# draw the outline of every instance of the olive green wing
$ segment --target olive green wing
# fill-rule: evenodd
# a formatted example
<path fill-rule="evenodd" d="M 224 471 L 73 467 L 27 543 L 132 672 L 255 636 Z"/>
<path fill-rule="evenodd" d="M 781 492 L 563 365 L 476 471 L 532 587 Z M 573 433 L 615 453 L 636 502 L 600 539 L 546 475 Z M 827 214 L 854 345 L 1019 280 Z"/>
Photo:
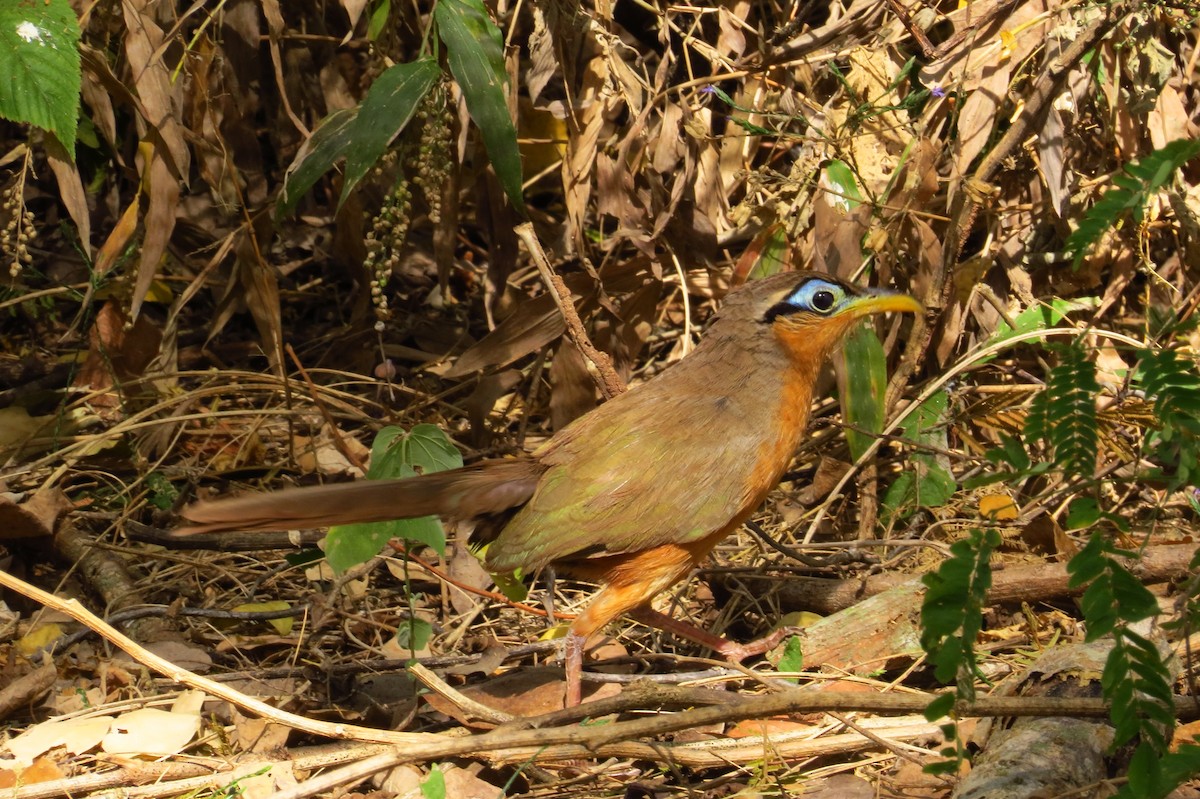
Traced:
<path fill-rule="evenodd" d="M 763 418 L 735 406 L 727 397 L 661 396 L 626 414 L 620 406 L 598 420 L 591 419 L 623 398 L 617 398 L 584 419 L 582 430 L 572 431 L 539 459 L 548 467 L 529 502 L 514 516 L 487 551 L 488 567 L 496 571 L 533 570 L 552 562 L 639 551 L 666 544 L 696 542 L 725 528 L 733 517 L 762 499 L 748 487 L 761 454 L 763 431 L 755 429 L 747 417 Z M 708 424 L 698 428 L 693 419 L 708 418 Z M 644 414 L 647 405 L 656 411 L 652 418 Z"/>

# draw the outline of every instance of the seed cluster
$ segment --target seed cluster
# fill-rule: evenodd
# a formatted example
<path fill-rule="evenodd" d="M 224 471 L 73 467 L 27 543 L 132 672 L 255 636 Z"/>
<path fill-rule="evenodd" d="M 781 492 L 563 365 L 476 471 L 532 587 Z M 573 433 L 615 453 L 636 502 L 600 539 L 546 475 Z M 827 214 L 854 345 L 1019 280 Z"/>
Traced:
<path fill-rule="evenodd" d="M 32 263 L 32 255 L 29 250 L 29 245 L 37 238 L 34 216 L 24 204 L 24 191 L 26 179 L 32 170 L 31 163 L 32 152 L 27 150 L 23 166 L 6 187 L 0 191 L 0 218 L 5 220 L 4 225 L 0 232 L 0 253 L 9 265 L 9 274 L 14 278 L 18 276 L 22 268 Z"/>
<path fill-rule="evenodd" d="M 400 142 L 380 159 L 375 172 L 381 175 L 395 174 L 395 179 L 365 237 L 367 253 L 365 267 L 372 276 L 371 293 L 379 330 L 390 315 L 385 286 L 399 263 L 400 252 L 411 228 L 413 187 L 418 188 L 427 205 L 430 222 L 436 226 L 441 221 L 443 189 L 451 178 L 451 152 L 453 121 L 449 92 L 442 83 L 426 94 Z"/>

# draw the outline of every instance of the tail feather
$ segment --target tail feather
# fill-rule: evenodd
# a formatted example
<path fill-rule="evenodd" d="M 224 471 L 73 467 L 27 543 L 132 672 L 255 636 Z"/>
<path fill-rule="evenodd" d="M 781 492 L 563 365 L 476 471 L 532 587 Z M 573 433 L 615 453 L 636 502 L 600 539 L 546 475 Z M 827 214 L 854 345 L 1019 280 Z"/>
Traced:
<path fill-rule="evenodd" d="M 198 502 L 183 509 L 181 516 L 191 523 L 174 530 L 177 536 L 238 530 L 249 531 L 281 530 L 389 520 L 433 515 L 462 520 L 502 513 L 521 506 L 529 500 L 545 467 L 531 459 L 486 461 L 461 469 L 395 480 L 364 480 L 348 483 L 286 489 L 281 491 Z"/>

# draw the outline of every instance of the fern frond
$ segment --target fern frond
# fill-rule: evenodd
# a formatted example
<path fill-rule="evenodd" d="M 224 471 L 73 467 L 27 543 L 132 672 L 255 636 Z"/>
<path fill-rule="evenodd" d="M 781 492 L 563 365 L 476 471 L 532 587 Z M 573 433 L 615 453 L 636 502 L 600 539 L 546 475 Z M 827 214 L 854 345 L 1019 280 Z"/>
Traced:
<path fill-rule="evenodd" d="M 1148 401 L 1152 402 L 1158 427 L 1148 432 L 1145 441 L 1147 453 L 1153 461 L 1161 465 L 1160 474 L 1173 489 L 1193 483 L 1200 474 L 1200 375 L 1194 362 L 1173 350 L 1148 351 L 1144 353 L 1140 362 L 1141 385 Z"/>
<path fill-rule="evenodd" d="M 1093 207 L 1086 212 L 1078 227 L 1068 238 L 1065 244 L 1066 251 L 1074 254 L 1074 264 L 1077 268 L 1087 250 L 1098 242 L 1107 231 L 1115 226 L 1126 212 L 1139 224 L 1150 196 L 1163 187 L 1183 164 L 1200 153 L 1200 140 L 1181 139 L 1172 142 L 1142 159 L 1125 165 L 1123 174 L 1115 174 L 1112 179 L 1113 185 Z"/>
<path fill-rule="evenodd" d="M 998 531 L 973 529 L 967 538 L 951 545 L 951 557 L 944 561 L 936 572 L 927 574 L 921 579 L 927 588 L 921 611 L 921 644 L 935 667 L 935 676 L 944 683 L 956 682 L 958 698 L 969 700 L 974 699 L 974 679 L 976 672 L 975 643 L 982 626 L 982 612 L 992 580 L 990 555 L 1002 543 Z"/>
<path fill-rule="evenodd" d="M 1032 401 L 1025 432 L 1028 439 L 1044 441 L 1051 452 L 1054 466 L 1069 477 L 1090 478 L 1095 470 L 1098 447 L 1098 432 L 1095 399 L 1099 391 L 1094 365 L 1088 361 L 1085 351 L 1079 346 L 1059 348 L 1060 363 L 1051 369 L 1045 387 Z"/>

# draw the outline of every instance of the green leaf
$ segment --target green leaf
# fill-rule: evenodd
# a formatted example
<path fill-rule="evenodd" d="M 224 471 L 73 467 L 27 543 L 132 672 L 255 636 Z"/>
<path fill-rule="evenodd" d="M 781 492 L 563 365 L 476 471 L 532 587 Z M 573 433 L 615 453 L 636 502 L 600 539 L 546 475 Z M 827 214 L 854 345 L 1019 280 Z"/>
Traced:
<path fill-rule="evenodd" d="M 918 446 L 910 457 L 910 468 L 902 472 L 888 489 L 883 500 L 884 520 L 890 524 L 898 517 L 904 516 L 921 507 L 932 508 L 944 505 L 958 489 L 955 478 L 944 464 L 944 456 L 922 450 L 920 446 L 948 449 L 946 417 L 948 402 L 948 392 L 940 391 L 931 396 L 910 416 L 903 429 L 902 437 Z"/>
<path fill-rule="evenodd" d="M 445 799 L 446 795 L 446 789 L 444 776 L 440 768 L 435 764 L 431 766 L 428 777 L 421 782 L 419 786 L 423 799 Z"/>
<path fill-rule="evenodd" d="M 528 588 L 518 575 L 510 574 L 501 573 L 497 574 L 493 574 L 492 578 L 497 588 L 505 597 L 514 602 L 522 602 L 526 600 L 528 596 Z"/>
<path fill-rule="evenodd" d="M 77 123 L 80 105 L 81 67 L 78 46 L 80 30 L 77 18 L 68 0 L 10 0 L 0 4 L 0 105 L 0 116 L 16 122 L 31 124 L 53 133 L 74 161 Z"/>
<path fill-rule="evenodd" d="M 149 502 L 155 507 L 161 510 L 168 510 L 176 504 L 180 493 L 163 473 L 157 471 L 153 471 L 147 474 L 145 482 L 150 493 Z"/>
<path fill-rule="evenodd" d="M 1127 214 L 1138 224 L 1141 220 L 1151 195 L 1160 190 L 1186 162 L 1200 154 L 1200 140 L 1180 139 L 1169 143 L 1139 160 L 1125 165 L 1124 172 L 1113 175 L 1112 186 L 1091 209 L 1087 211 L 1076 230 L 1069 236 L 1065 244 L 1065 251 L 1074 254 L 1074 266 L 1078 267 L 1087 251 L 1092 247 Z"/>
<path fill-rule="evenodd" d="M 1088 480 L 1096 469 L 1098 434 L 1095 399 L 1099 391 L 1094 365 L 1089 361 L 1082 347 L 1077 345 L 1052 348 L 1060 355 L 1060 362 L 1050 370 L 1043 390 L 1036 395 L 1031 403 L 1024 434 L 1030 439 L 1044 441 L 1052 452 L 1054 466 L 1067 476 Z"/>
<path fill-rule="evenodd" d="M 950 550 L 951 557 L 944 561 L 936 572 L 926 574 L 921 581 L 928 587 L 921 609 L 921 644 L 934 668 L 936 678 L 945 683 L 954 681 L 958 698 L 973 700 L 976 667 L 974 649 L 976 639 L 982 627 L 982 611 L 992 580 L 989 556 L 1001 542 L 999 533 L 994 530 L 971 529 L 967 538 L 954 543 Z"/>
<path fill-rule="evenodd" d="M 845 377 L 841 390 L 841 401 L 848 422 L 857 429 L 847 429 L 847 437 L 852 459 L 857 460 L 867 449 L 882 429 L 884 412 L 884 402 L 887 383 L 886 360 L 882 345 L 873 329 L 866 324 L 860 324 L 847 336 L 843 349 L 843 372 Z"/>
<path fill-rule="evenodd" d="M 437 62 L 430 58 L 422 58 L 409 63 L 394 65 L 382 73 L 372 84 L 349 131 L 352 146 L 346 153 L 346 172 L 339 202 L 339 207 L 384 153 L 391 142 L 413 117 L 422 100 L 441 75 Z"/>
<path fill-rule="evenodd" d="M 747 276 L 748 282 L 773 275 L 786 270 L 789 266 L 790 246 L 785 226 L 781 224 L 774 224 L 755 240 L 761 242 L 761 249 L 758 257 Z"/>
<path fill-rule="evenodd" d="M 438 427 L 421 423 L 406 434 L 401 428 L 389 427 L 379 432 L 373 445 L 367 479 L 400 479 L 462 467 L 461 453 Z M 440 553 L 444 552 L 445 534 L 440 522 L 434 515 L 419 518 L 336 526 L 330 530 L 326 540 L 326 557 L 332 568 L 339 574 L 375 556 L 386 542 L 395 538 L 428 546 Z"/>
<path fill-rule="evenodd" d="M 433 633 L 432 625 L 427 621 L 416 616 L 409 616 L 401 621 L 396 633 L 396 642 L 402 648 L 412 651 L 422 650 L 427 644 Z"/>
<path fill-rule="evenodd" d="M 777 671 L 784 672 L 800 672 L 804 662 L 802 648 L 803 642 L 799 636 L 790 636 L 785 643 L 784 648 L 776 667 Z M 794 683 L 796 678 L 790 678 Z"/>
<path fill-rule="evenodd" d="M 368 479 L 394 479 L 458 468 L 463 466 L 462 456 L 459 450 L 440 428 L 431 424 L 417 424 L 408 434 L 400 427 L 386 427 L 378 433 L 372 448 L 371 465 L 367 474 Z"/>
<path fill-rule="evenodd" d="M 924 715 L 927 721 L 932 722 L 949 715 L 953 709 L 957 698 L 953 692 L 946 692 L 939 695 L 934 699 L 929 702 L 924 711 Z"/>
<path fill-rule="evenodd" d="M 1065 527 L 1069 530 L 1080 530 L 1089 528 L 1098 522 L 1101 517 L 1101 510 L 1097 501 L 1093 498 L 1080 498 L 1071 502 Z"/>
<path fill-rule="evenodd" d="M 989 347 L 1019 335 L 1054 328 L 1071 312 L 1095 307 L 1099 303 L 1099 299 L 1094 297 L 1066 300 L 1056 298 L 1036 304 L 1022 311 L 1013 321 L 1013 326 L 1002 321 L 987 343 Z"/>
<path fill-rule="evenodd" d="M 854 171 L 844 162 L 837 159 L 832 159 L 825 166 L 825 176 L 829 182 L 838 194 L 834 199 L 835 206 L 844 212 L 848 212 L 862 203 L 863 196 L 858 186 Z"/>
<path fill-rule="evenodd" d="M 390 0 L 377 0 L 372 6 L 368 23 L 367 38 L 372 41 L 376 41 L 385 28 L 390 14 L 391 6 Z"/>
<path fill-rule="evenodd" d="M 359 112 L 358 107 L 333 112 L 322 120 L 309 138 L 303 145 L 285 174 L 284 185 L 277 202 L 275 218 L 280 219 L 291 212 L 301 197 L 308 192 L 320 177 L 348 152 L 353 145 L 353 126 Z"/>
<path fill-rule="evenodd" d="M 522 170 L 515 126 L 508 109 L 507 83 L 501 31 L 492 21 L 480 0 L 439 0 L 434 9 L 434 16 L 440 37 L 446 46 L 448 63 L 452 74 L 462 90 L 468 111 L 480 131 L 491 162 L 501 186 L 515 208 L 524 216 L 526 212 L 523 200 Z"/>
<path fill-rule="evenodd" d="M 284 559 L 291 567 L 304 567 L 318 562 L 325 558 L 325 553 L 318 548 L 314 547 L 295 552 L 284 555 Z"/>

